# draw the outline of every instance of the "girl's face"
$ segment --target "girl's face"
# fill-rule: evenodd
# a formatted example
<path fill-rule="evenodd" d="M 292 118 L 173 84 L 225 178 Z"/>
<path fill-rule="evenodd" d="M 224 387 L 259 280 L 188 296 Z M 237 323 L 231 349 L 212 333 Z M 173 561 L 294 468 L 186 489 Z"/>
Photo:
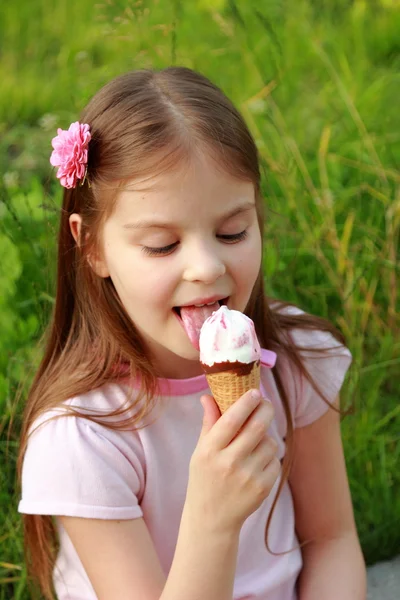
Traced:
<path fill-rule="evenodd" d="M 101 277 L 110 276 L 122 303 L 147 345 L 159 376 L 174 378 L 185 378 L 200 374 L 199 352 L 191 342 L 183 326 L 179 307 L 206 304 L 223 299 L 230 309 L 244 311 L 259 273 L 261 262 L 261 237 L 256 214 L 254 185 L 250 183 L 238 180 L 218 169 L 210 159 L 199 157 L 188 166 L 145 182 L 148 191 L 140 191 L 140 183 L 132 186 L 132 191 L 124 189 L 118 196 L 115 209 L 105 224 L 102 238 L 104 260 L 101 264 Z M 195 318 L 200 318 L 203 313 L 199 308 Z"/>

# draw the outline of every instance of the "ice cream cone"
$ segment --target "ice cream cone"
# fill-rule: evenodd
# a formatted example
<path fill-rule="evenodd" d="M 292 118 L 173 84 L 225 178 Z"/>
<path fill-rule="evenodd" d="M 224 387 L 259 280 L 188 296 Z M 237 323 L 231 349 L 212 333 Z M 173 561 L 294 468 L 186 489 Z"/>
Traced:
<path fill-rule="evenodd" d="M 238 374 L 236 370 L 227 370 L 205 374 L 213 396 L 220 409 L 221 415 L 249 389 L 259 389 L 260 385 L 260 362 L 256 361 L 248 374 Z"/>

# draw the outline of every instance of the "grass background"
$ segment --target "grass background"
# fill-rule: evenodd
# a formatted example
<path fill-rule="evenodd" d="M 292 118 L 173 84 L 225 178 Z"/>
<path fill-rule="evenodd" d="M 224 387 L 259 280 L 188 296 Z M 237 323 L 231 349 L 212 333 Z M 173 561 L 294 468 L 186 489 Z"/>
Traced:
<path fill-rule="evenodd" d="M 217 0 L 150 0 L 146 1 L 108 0 L 96 4 L 88 0 L 16 0 L 0 4 L 0 332 L 0 600 L 29 599 L 22 555 L 21 529 L 16 507 L 15 463 L 22 405 L 15 402 L 16 387 L 29 376 L 40 355 L 36 345 L 52 307 L 54 294 L 55 244 L 61 192 L 49 167 L 50 141 L 59 126 L 67 128 L 93 93 L 112 77 L 129 69 L 180 64 L 199 70 L 223 88 L 245 116 L 260 149 L 264 174 L 263 187 L 269 212 L 265 264 L 268 293 L 296 303 L 309 312 L 327 316 L 343 330 L 354 358 L 354 368 L 343 389 L 344 405 L 354 404 L 355 414 L 344 419 L 343 432 L 349 477 L 362 547 L 368 564 L 394 556 L 400 546 L 400 415 L 399 268 L 398 255 L 400 216 L 400 70 L 400 8 L 397 0 Z"/>

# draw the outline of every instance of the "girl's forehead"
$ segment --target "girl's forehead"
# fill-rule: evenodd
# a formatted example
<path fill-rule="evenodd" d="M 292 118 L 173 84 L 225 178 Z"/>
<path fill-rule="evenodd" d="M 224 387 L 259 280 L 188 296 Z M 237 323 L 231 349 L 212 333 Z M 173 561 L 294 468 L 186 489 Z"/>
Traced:
<path fill-rule="evenodd" d="M 116 197 L 115 216 L 122 219 L 137 217 L 141 218 L 144 214 L 155 215 L 169 215 L 173 214 L 178 217 L 183 213 L 194 211 L 197 213 L 204 212 L 217 215 L 244 202 L 255 202 L 255 192 L 253 183 L 249 181 L 238 179 L 227 173 L 210 161 L 194 161 L 177 169 L 152 178 L 127 182 Z"/>

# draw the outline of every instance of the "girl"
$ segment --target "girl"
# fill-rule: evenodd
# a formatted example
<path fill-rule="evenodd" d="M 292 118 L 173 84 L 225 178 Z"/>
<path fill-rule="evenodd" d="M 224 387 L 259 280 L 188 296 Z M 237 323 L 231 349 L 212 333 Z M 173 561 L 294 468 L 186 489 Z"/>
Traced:
<path fill-rule="evenodd" d="M 52 582 L 59 600 L 247 600 L 363 600 L 365 596 L 365 569 L 355 527 L 340 437 L 338 393 L 352 358 L 340 333 L 328 322 L 264 295 L 262 267 L 263 213 L 257 148 L 242 118 L 224 94 L 206 78 L 186 68 L 168 68 L 159 72 L 144 70 L 120 76 L 100 90 L 68 131 L 58 130 L 51 161 L 65 190 L 60 224 L 56 304 L 45 355 L 32 386 L 26 410 L 21 449 L 22 497 L 19 507 L 24 519 L 28 564 L 46 598 L 52 598 Z M 223 303 L 252 317 L 263 351 L 261 392 L 249 391 L 221 417 L 200 367 L 197 341 L 202 322 Z"/>

